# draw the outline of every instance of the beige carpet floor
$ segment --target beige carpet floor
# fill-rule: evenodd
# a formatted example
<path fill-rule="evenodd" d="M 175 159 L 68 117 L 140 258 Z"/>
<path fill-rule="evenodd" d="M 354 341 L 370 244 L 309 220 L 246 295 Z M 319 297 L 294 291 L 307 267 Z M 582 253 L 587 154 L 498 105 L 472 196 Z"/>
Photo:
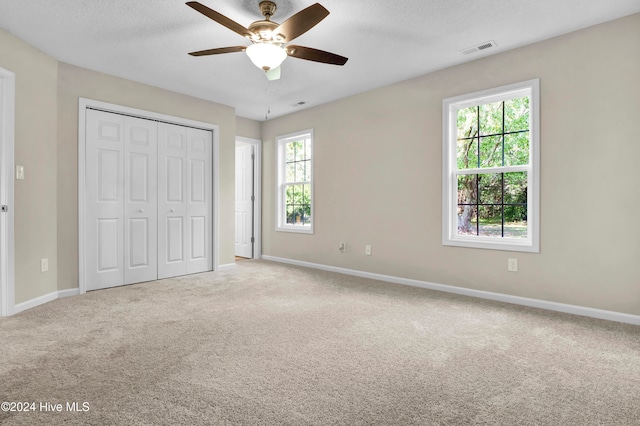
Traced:
<path fill-rule="evenodd" d="M 640 425 L 640 327 L 516 306 L 264 261 L 243 261 L 232 271 L 214 272 L 93 292 L 48 303 L 0 321 L 0 401 L 32 404 L 35 412 L 0 411 L 0 423 L 10 425 L 181 425 L 217 424 L 354 425 Z M 45 411 L 55 409 L 62 403 L 62 412 Z"/>

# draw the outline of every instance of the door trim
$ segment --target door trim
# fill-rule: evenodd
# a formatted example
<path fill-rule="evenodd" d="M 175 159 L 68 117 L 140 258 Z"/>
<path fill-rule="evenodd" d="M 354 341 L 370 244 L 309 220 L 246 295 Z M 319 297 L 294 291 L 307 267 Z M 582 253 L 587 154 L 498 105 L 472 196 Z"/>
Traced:
<path fill-rule="evenodd" d="M 86 248 L 85 233 L 85 196 L 86 186 L 85 179 L 86 109 L 97 109 L 102 111 L 132 116 L 140 118 L 180 125 L 212 131 L 213 144 L 212 149 L 212 175 L 213 182 L 212 189 L 213 193 L 212 202 L 212 216 L 213 270 L 218 270 L 219 266 L 219 142 L 219 125 L 182 118 L 134 108 L 79 97 L 78 109 L 78 222 L 79 276 L 79 294 L 86 294 L 85 257 Z"/>
<path fill-rule="evenodd" d="M 0 214 L 0 316 L 9 316 L 15 314 L 15 290 L 14 257 L 14 176 L 15 119 L 15 74 L 3 68 L 0 68 L 0 149 L 1 153 L 0 172 L 0 204 L 8 206 L 8 212 Z"/>
<path fill-rule="evenodd" d="M 253 217 L 254 219 L 253 227 L 255 240 L 253 250 L 253 259 L 260 259 L 262 255 L 261 247 L 261 228 L 262 220 L 261 209 L 262 203 L 261 190 L 262 186 L 261 171 L 261 166 L 262 162 L 261 158 L 262 154 L 261 150 L 262 146 L 262 141 L 257 139 L 249 138 L 240 136 L 236 136 L 236 143 L 239 142 L 253 145 L 255 158 L 253 174 L 254 178 L 254 193 L 255 197 Z"/>

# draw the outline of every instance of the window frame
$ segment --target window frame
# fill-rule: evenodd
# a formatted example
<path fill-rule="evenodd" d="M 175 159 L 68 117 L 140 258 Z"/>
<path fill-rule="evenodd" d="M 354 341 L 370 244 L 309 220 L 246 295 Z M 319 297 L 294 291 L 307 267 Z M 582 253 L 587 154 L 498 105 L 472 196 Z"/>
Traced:
<path fill-rule="evenodd" d="M 310 234 L 314 234 L 314 167 L 313 163 L 314 155 L 314 138 L 313 129 L 308 129 L 288 134 L 277 136 L 276 138 L 277 159 L 276 168 L 277 177 L 276 182 L 276 192 L 277 196 L 276 209 L 276 231 L 299 233 Z M 309 184 L 311 189 L 310 200 L 310 223 L 307 225 L 293 225 L 287 224 L 286 217 L 286 195 L 285 197 L 286 186 L 293 184 Z M 286 182 L 286 156 L 285 147 L 289 143 L 301 140 L 302 139 L 308 139 L 310 155 L 310 181 L 292 182 Z"/>
<path fill-rule="evenodd" d="M 444 99 L 443 104 L 443 157 L 442 244 L 449 246 L 539 253 L 540 195 L 540 87 L 539 78 L 525 81 Z M 459 174 L 477 174 L 477 169 L 470 169 L 459 173 L 457 162 L 457 112 L 465 108 L 517 98 L 529 95 L 529 165 L 482 168 L 483 174 L 502 173 L 519 170 L 527 172 L 527 238 L 496 237 L 458 234 L 458 183 L 457 179 Z"/>

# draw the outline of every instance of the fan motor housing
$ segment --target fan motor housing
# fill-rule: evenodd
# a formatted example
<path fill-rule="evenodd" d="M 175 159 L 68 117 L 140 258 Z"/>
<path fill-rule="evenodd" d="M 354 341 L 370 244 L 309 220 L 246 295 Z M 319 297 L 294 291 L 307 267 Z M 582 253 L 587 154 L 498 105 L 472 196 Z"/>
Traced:
<path fill-rule="evenodd" d="M 261 41 L 268 42 L 273 41 L 277 42 L 281 42 L 284 40 L 278 38 L 276 34 L 273 34 L 273 32 L 279 25 L 278 23 L 268 20 L 262 20 L 251 23 L 248 29 L 253 35 L 251 38 L 252 41 Z"/>

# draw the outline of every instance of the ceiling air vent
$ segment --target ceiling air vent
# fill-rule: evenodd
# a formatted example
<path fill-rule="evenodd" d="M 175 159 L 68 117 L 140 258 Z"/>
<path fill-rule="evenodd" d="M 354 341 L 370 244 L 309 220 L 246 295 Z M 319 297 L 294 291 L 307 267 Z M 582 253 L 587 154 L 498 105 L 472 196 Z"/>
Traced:
<path fill-rule="evenodd" d="M 496 45 L 495 41 L 491 40 L 479 44 L 475 46 L 462 50 L 463 55 L 467 55 L 471 54 L 491 48 L 496 46 Z"/>

